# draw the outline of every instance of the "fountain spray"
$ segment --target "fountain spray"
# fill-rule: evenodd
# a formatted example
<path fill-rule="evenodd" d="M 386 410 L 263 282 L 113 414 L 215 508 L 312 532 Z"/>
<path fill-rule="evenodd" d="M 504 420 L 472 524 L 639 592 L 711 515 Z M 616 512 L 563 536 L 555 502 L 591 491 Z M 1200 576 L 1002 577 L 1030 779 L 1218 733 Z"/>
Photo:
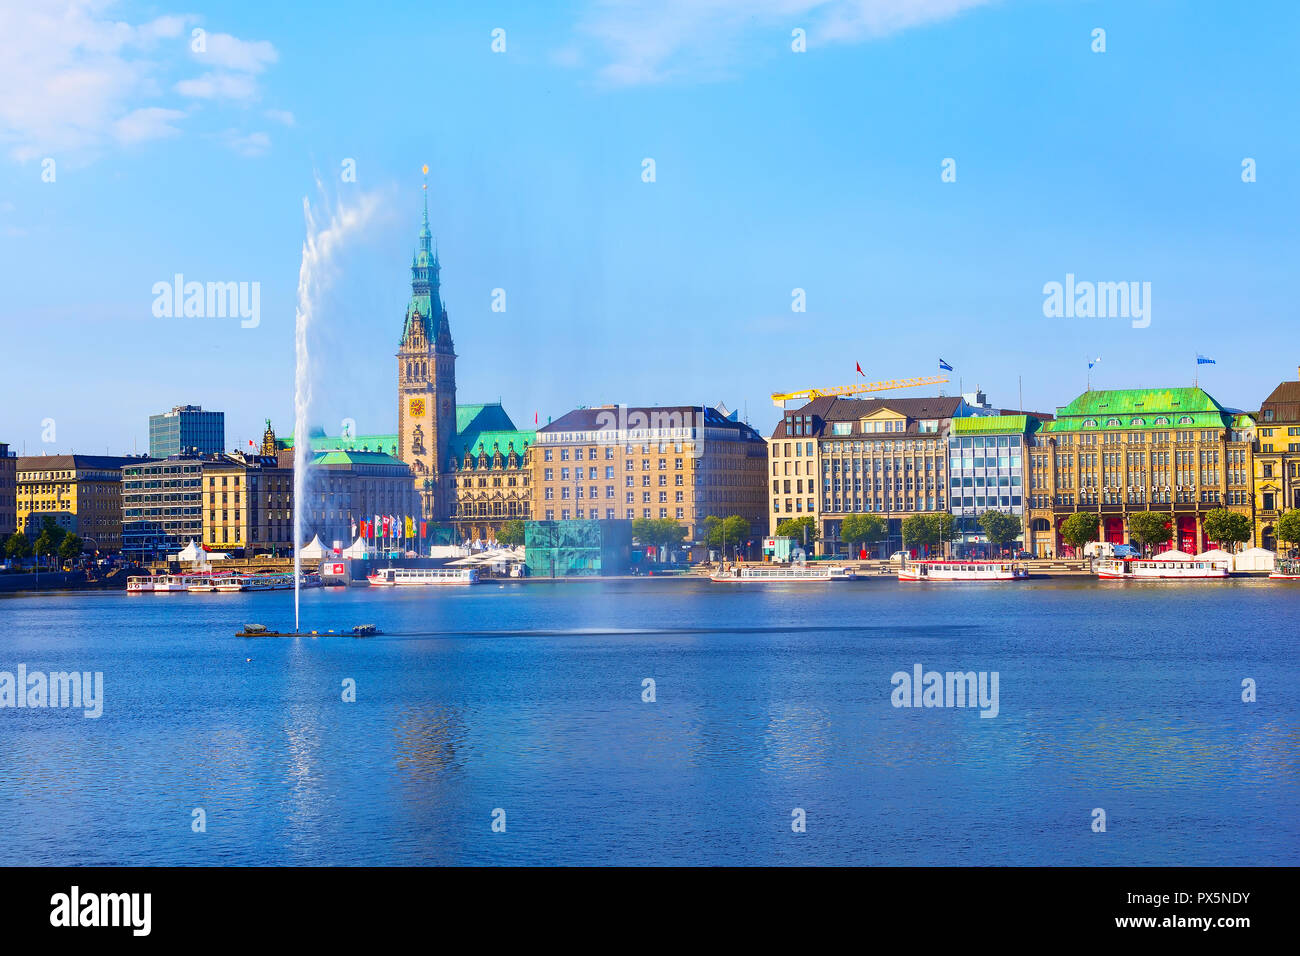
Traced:
<path fill-rule="evenodd" d="M 294 461 L 293 500 L 294 582 L 295 633 L 300 631 L 301 549 L 303 545 L 303 517 L 311 502 L 307 484 L 311 453 L 308 425 L 311 400 L 311 366 L 308 335 L 321 291 L 331 275 L 333 257 L 345 240 L 360 229 L 370 220 L 378 206 L 377 196 L 363 193 L 353 200 L 330 212 L 328 223 L 319 228 L 308 198 L 303 199 L 306 230 L 299 276 L 295 322 Z M 318 193 L 324 194 L 323 186 L 317 178 Z"/>

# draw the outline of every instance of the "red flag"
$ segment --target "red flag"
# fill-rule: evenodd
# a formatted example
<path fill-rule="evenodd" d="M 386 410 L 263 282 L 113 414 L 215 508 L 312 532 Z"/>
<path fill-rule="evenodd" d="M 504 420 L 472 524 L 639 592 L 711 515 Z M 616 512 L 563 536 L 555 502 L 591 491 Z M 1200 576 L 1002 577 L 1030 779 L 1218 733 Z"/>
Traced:
<path fill-rule="evenodd" d="M 248 442 L 249 446 L 255 447 L 253 440 L 249 440 Z"/>
<path fill-rule="evenodd" d="M 538 411 L 535 410 L 535 414 L 534 419 L 535 425 L 539 423 L 539 415 Z"/>
<path fill-rule="evenodd" d="M 420 524 L 420 537 L 423 538 L 427 537 L 427 522 L 421 519 Z"/>
<path fill-rule="evenodd" d="M 855 363 L 858 374 L 865 376 L 865 374 L 862 369 L 859 363 Z"/>

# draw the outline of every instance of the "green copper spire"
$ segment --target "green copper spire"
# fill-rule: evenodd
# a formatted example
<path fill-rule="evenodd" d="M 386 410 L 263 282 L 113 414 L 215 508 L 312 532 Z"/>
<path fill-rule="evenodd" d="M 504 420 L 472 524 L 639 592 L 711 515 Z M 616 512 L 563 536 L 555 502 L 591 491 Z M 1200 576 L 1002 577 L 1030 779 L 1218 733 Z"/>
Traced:
<path fill-rule="evenodd" d="M 440 266 L 436 244 L 433 240 L 428 215 L 427 182 L 421 187 L 424 194 L 422 223 L 412 263 L 412 293 L 407 308 L 401 343 L 405 346 L 418 331 L 419 341 L 425 348 L 431 344 L 436 352 L 454 354 L 454 345 L 451 338 L 446 309 L 440 297 Z M 423 169 L 427 176 L 427 165 Z"/>

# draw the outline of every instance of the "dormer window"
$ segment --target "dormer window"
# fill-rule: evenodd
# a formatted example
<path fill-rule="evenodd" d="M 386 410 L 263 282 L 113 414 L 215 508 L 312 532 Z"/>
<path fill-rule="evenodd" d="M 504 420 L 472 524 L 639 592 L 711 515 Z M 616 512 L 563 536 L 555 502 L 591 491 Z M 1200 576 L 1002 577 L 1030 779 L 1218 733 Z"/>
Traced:
<path fill-rule="evenodd" d="M 1093 428 L 1097 427 L 1098 423 L 1097 419 L 1086 419 L 1083 423 L 1084 427 Z"/>

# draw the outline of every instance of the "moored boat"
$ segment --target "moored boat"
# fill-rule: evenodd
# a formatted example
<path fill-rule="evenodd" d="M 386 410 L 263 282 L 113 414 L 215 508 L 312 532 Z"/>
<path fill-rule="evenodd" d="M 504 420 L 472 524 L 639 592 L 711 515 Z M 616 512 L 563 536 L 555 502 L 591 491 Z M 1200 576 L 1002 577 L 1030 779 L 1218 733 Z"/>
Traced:
<path fill-rule="evenodd" d="M 1229 577 L 1227 569 L 1208 560 L 1166 559 L 1157 557 L 1149 559 L 1109 559 L 1098 562 L 1096 572 L 1099 579 L 1112 580 L 1186 579 L 1223 579 Z"/>
<path fill-rule="evenodd" d="M 1278 558 L 1275 562 L 1273 571 L 1267 576 L 1271 579 L 1278 580 L 1300 580 L 1300 561 L 1288 558 Z"/>
<path fill-rule="evenodd" d="M 411 586 L 470 585 L 478 583 L 478 574 L 476 569 L 470 568 L 381 568 L 367 576 L 369 585 L 382 587 Z"/>
<path fill-rule="evenodd" d="M 913 582 L 940 581 L 1009 581 L 1022 580 L 1028 577 L 1028 567 L 1014 561 L 957 560 L 927 560 L 910 562 L 898 570 L 898 580 Z"/>
<path fill-rule="evenodd" d="M 854 570 L 845 566 L 832 565 L 820 566 L 781 566 L 759 565 L 757 566 L 732 566 L 719 569 L 710 574 L 710 580 L 721 583 L 768 583 L 811 582 L 854 580 L 856 576 Z"/>

